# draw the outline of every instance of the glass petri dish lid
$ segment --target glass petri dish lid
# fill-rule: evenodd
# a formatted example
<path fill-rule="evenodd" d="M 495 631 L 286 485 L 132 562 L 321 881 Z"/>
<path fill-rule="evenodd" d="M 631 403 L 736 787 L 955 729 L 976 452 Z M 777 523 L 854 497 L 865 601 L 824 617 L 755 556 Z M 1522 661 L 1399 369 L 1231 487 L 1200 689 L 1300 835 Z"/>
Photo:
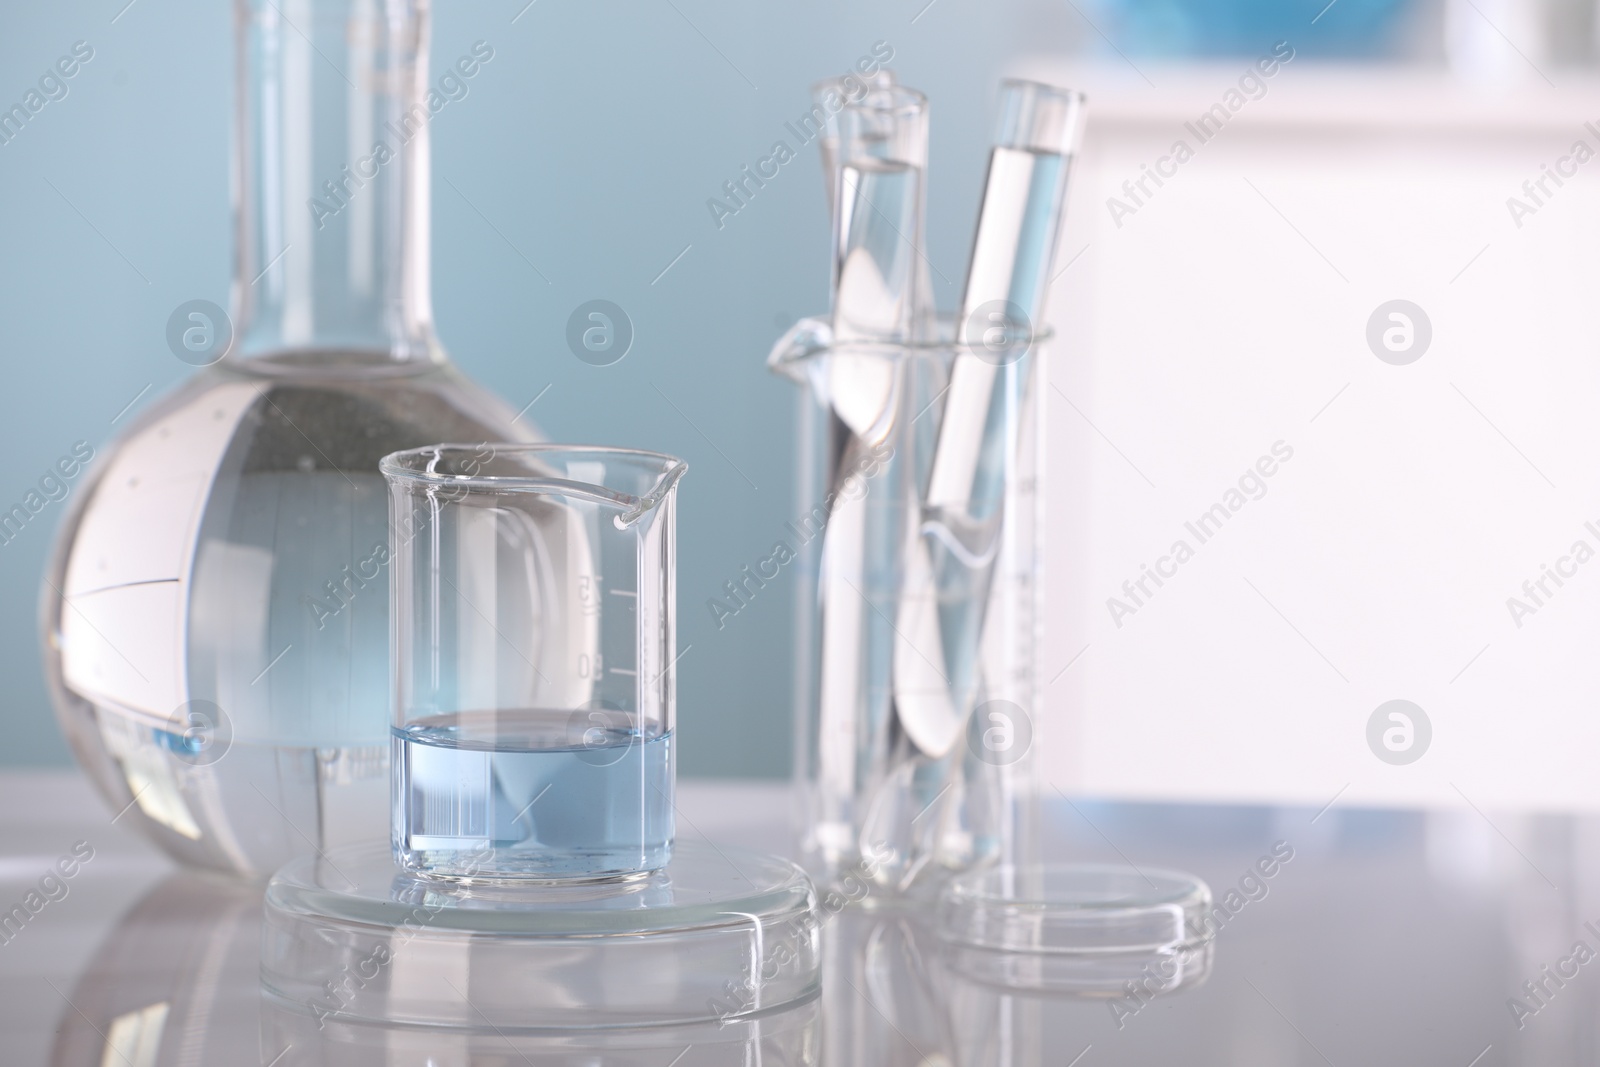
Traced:
<path fill-rule="evenodd" d="M 1211 891 L 1199 877 L 1173 870 L 1077 864 L 1002 865 L 970 871 L 951 880 L 940 894 L 935 928 L 946 950 L 947 965 L 964 977 L 1007 988 L 1112 995 L 1121 994 L 1128 980 L 1141 980 L 1153 991 L 1165 992 L 1196 983 L 1209 973 L 1211 957 Z"/>
<path fill-rule="evenodd" d="M 797 866 L 777 857 L 695 841 L 679 841 L 668 866 L 646 876 L 594 883 L 538 885 L 441 878 L 397 870 L 387 846 L 373 845 L 293 861 L 273 878 L 266 891 L 261 973 L 264 997 L 278 1010 L 306 1015 L 319 1024 L 332 1020 L 495 1033 L 594 1030 L 727 1022 L 793 1007 L 815 997 L 820 987 L 819 912 L 815 890 Z"/>

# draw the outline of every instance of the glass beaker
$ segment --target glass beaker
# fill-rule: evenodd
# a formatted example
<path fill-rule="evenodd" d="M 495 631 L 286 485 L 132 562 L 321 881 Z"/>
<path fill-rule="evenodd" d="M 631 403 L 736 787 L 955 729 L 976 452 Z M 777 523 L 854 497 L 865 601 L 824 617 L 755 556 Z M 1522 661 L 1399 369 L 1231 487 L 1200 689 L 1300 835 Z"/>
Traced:
<path fill-rule="evenodd" d="M 485 443 L 432 446 L 391 454 L 380 463 L 390 487 L 393 708 L 392 736 L 393 844 L 396 862 L 405 869 L 460 877 L 611 878 L 660 869 L 670 859 L 673 831 L 675 664 L 675 488 L 687 466 L 669 455 L 620 449 Z"/>
<path fill-rule="evenodd" d="M 800 500 L 794 534 L 801 586 L 799 594 L 796 776 L 804 866 L 826 887 L 861 877 L 873 886 L 872 900 L 929 892 L 943 876 L 980 863 L 1030 856 L 1036 769 L 1031 751 L 1039 688 L 1037 653 L 1041 592 L 1044 347 L 1050 331 L 1035 331 L 1027 346 L 997 367 L 989 436 L 999 443 L 987 472 L 996 498 L 986 513 L 959 524 L 925 512 L 918 487 L 926 481 L 946 414 L 939 407 L 956 360 L 976 349 L 954 341 L 956 323 L 941 318 L 936 342 L 900 344 L 836 341 L 823 321 L 805 318 L 772 350 L 769 366 L 800 385 Z M 976 632 L 958 657 L 904 625 L 906 605 L 926 601 L 970 621 Z M 945 721 L 919 713 L 896 660 L 929 665 L 929 675 L 960 714 Z M 846 419 L 839 408 L 859 401 L 861 382 L 880 382 L 882 400 L 869 419 Z M 940 570 L 913 566 L 924 538 L 949 534 L 949 551 L 933 557 Z"/>

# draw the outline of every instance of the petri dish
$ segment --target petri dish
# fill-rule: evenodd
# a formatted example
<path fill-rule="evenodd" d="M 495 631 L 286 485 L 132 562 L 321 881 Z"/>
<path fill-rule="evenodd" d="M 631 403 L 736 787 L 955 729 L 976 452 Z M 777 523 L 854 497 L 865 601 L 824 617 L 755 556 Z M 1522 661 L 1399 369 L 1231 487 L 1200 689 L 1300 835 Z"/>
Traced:
<path fill-rule="evenodd" d="M 294 860 L 273 878 L 266 891 L 262 951 L 262 992 L 277 1012 L 299 1013 L 315 1022 L 370 1023 L 505 1033 L 629 1028 L 732 1021 L 794 1007 L 819 993 L 819 912 L 815 890 L 800 868 L 779 857 L 696 841 L 681 841 L 665 869 L 624 879 L 573 884 L 447 878 L 399 870 L 386 846 L 374 845 Z"/>
<path fill-rule="evenodd" d="M 459 1067 L 472 1064 L 511 1067 L 740 1067 L 751 1064 L 816 1064 L 821 1035 L 821 1000 L 814 999 L 801 1004 L 723 1023 L 707 1022 L 667 1026 L 577 1030 L 509 1031 L 483 1026 L 469 1032 L 354 1020 L 328 1020 L 324 1026 L 316 1019 L 269 1002 L 262 1007 L 260 1027 L 261 1064 L 276 1067 Z"/>
<path fill-rule="evenodd" d="M 1199 982 L 1209 973 L 1212 947 L 1211 892 L 1201 879 L 1181 871 L 1080 864 L 996 865 L 956 876 L 942 889 L 935 925 L 950 969 L 971 980 L 1007 989 L 1122 996 L 1129 980 L 1138 982 L 1151 993 L 1168 992 Z"/>

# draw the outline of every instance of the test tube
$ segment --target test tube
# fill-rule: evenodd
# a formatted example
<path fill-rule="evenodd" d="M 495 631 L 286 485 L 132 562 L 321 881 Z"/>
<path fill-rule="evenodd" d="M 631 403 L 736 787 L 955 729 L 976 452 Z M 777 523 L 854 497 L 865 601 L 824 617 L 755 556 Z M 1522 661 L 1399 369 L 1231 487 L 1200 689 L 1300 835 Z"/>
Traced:
<path fill-rule="evenodd" d="M 380 464 L 390 489 L 393 843 L 395 862 L 405 870 L 463 878 L 610 879 L 656 870 L 668 864 L 674 832 L 675 490 L 686 465 L 660 453 L 547 445 L 433 445 L 389 455 Z"/>
<path fill-rule="evenodd" d="M 1017 363 L 1027 354 L 1048 290 L 1070 166 L 1080 134 L 1083 94 L 1035 82 L 1008 80 L 1002 84 L 1000 119 L 990 161 L 957 327 L 958 347 L 927 496 L 928 506 L 970 512 L 988 502 L 972 499 L 995 387 L 1002 368 Z M 979 481 L 976 487 L 981 496 L 986 487 Z"/>
<path fill-rule="evenodd" d="M 845 75 L 817 82 L 812 87 L 813 116 L 817 118 L 821 132 L 818 141 L 825 191 L 830 219 L 835 219 L 837 199 L 840 136 L 838 113 L 848 103 L 859 99 L 868 89 L 888 89 L 898 84 L 894 72 L 883 67 L 870 76 Z"/>
<path fill-rule="evenodd" d="M 928 145 L 928 109 L 922 93 L 896 85 L 870 89 L 840 110 L 832 343 L 821 366 L 829 412 L 829 505 L 819 567 L 817 656 L 818 776 L 822 789 L 819 833 L 827 826 L 860 825 L 865 813 L 855 805 L 862 786 L 872 794 L 911 757 L 896 740 L 885 656 L 875 652 L 894 605 L 892 560 L 903 535 L 912 498 L 903 460 L 886 459 L 885 446 L 897 437 L 907 393 L 924 374 L 915 344 L 930 328 L 932 307 L 921 281 L 924 180 Z"/>
<path fill-rule="evenodd" d="M 1014 469 L 1022 411 L 1033 388 L 1035 326 L 1043 312 L 1062 216 L 1069 168 L 1080 136 L 1084 98 L 1081 93 L 1035 82 L 1012 80 L 1002 83 L 1000 114 L 956 331 L 956 347 L 925 493 L 920 533 L 907 557 L 904 585 L 896 616 L 895 694 L 900 722 L 926 753 L 944 753 L 966 725 L 984 687 L 979 654 L 1005 520 L 1006 472 Z M 1001 833 L 1001 852 L 1011 859 L 1024 850 L 1023 832 L 1014 824 Z M 1006 767 L 1002 780 L 1014 784 L 1026 772 Z"/>
<path fill-rule="evenodd" d="M 835 200 L 833 337 L 835 341 L 911 341 L 923 327 L 923 317 L 931 313 L 917 276 L 922 255 L 924 182 L 928 155 L 928 108 L 924 94 L 897 85 L 869 89 L 839 112 L 838 181 Z"/>

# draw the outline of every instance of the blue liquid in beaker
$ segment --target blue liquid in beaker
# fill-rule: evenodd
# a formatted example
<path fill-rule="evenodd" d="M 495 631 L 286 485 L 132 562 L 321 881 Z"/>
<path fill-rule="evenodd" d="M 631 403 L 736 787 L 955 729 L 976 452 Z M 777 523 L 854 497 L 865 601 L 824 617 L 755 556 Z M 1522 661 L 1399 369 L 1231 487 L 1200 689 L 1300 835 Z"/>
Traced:
<path fill-rule="evenodd" d="M 668 863 L 674 834 L 672 733 L 647 738 L 630 729 L 587 724 L 581 713 L 535 709 L 431 716 L 392 730 L 396 789 L 393 831 L 397 856 L 406 868 L 450 875 L 562 879 L 614 877 L 659 869 Z"/>

